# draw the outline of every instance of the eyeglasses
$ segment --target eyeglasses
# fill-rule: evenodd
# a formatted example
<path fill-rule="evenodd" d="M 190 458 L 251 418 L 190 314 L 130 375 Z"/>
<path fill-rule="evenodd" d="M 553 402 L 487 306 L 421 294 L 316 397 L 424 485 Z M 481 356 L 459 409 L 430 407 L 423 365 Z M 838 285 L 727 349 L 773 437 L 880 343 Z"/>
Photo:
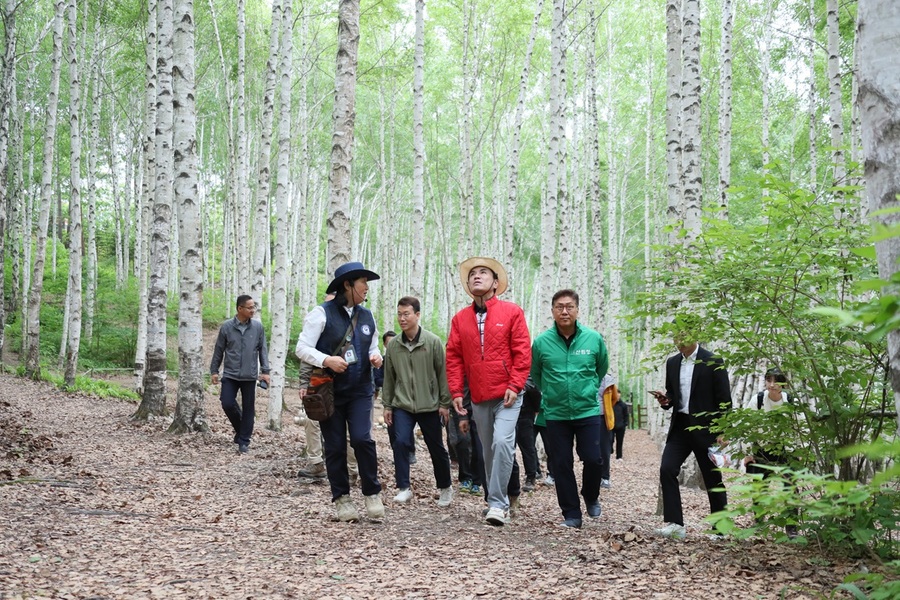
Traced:
<path fill-rule="evenodd" d="M 558 304 L 553 307 L 553 310 L 560 313 L 566 312 L 570 313 L 574 313 L 578 310 L 578 306 L 573 304 L 569 304 L 563 305 Z"/>
<path fill-rule="evenodd" d="M 243 305 L 239 307 L 250 312 L 255 312 L 256 310 L 256 306 L 255 304 L 253 305 Z"/>

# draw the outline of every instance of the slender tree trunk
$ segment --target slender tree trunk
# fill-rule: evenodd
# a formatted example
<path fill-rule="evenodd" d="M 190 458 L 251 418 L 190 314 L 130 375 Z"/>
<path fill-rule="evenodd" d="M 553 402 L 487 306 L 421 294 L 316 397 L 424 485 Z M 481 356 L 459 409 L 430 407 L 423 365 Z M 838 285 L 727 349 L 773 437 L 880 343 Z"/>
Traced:
<path fill-rule="evenodd" d="M 613 66 L 614 54 L 612 12 L 610 7 L 607 14 L 607 29 L 606 33 L 607 45 L 607 80 L 606 84 L 607 96 L 607 129 L 606 144 L 607 166 L 607 259 L 609 266 L 609 289 L 608 300 L 605 304 L 604 334 L 611 364 L 619 369 L 618 325 L 621 302 L 622 276 L 622 268 L 620 252 L 620 234 L 618 230 L 618 217 L 624 195 L 617 188 L 617 182 L 620 176 L 614 141 L 618 139 L 616 102 L 615 93 L 616 84 Z"/>
<path fill-rule="evenodd" d="M 97 183 L 97 157 L 100 147 L 100 120 L 101 114 L 100 71 L 101 67 L 99 58 L 100 37 L 95 30 L 93 43 L 94 47 L 91 70 L 91 105 L 90 138 L 87 161 L 87 230 L 86 245 L 87 266 L 86 271 L 87 278 L 84 302 L 84 336 L 89 342 L 93 337 L 93 327 L 97 293 L 98 271 L 98 260 L 96 240 L 97 231 L 96 224 L 97 218 L 96 209 Z M 99 31 L 99 21 L 96 25 Z"/>
<path fill-rule="evenodd" d="M 551 65 L 549 99 L 549 123 L 550 121 L 547 188 L 541 202 L 541 286 L 540 314 L 543 324 L 549 324 L 551 316 L 550 299 L 556 285 L 557 258 L 557 207 L 566 201 L 562 184 L 561 159 L 565 151 L 566 43 L 566 0 L 554 0 L 553 5 L 551 36 Z"/>
<path fill-rule="evenodd" d="M 866 193 L 870 212 L 886 210 L 891 211 L 874 218 L 885 226 L 896 227 L 898 222 L 897 210 L 900 189 L 900 65 L 896 58 L 896 35 L 900 28 L 900 10 L 894 0 L 858 0 L 857 34 L 859 46 L 859 98 L 862 140 L 865 162 Z M 880 277 L 887 282 L 897 271 L 900 258 L 900 238 L 894 236 L 875 242 Z M 900 424 L 900 330 L 895 329 L 888 334 L 888 351 L 891 368 L 890 372 L 899 428 Z"/>
<path fill-rule="evenodd" d="M 53 49 L 51 57 L 51 75 L 47 106 L 47 118 L 44 135 L 40 210 L 32 276 L 27 307 L 28 312 L 27 339 L 25 358 L 25 370 L 26 376 L 36 379 L 41 377 L 40 352 L 40 308 L 42 297 L 44 271 L 50 210 L 52 201 L 54 153 L 58 113 L 59 87 L 62 57 L 62 38 L 65 1 L 56 0 L 53 23 Z"/>
<path fill-rule="evenodd" d="M 587 127 L 588 149 L 588 182 L 586 188 L 591 215 L 591 237 L 592 261 L 590 284 L 595 293 L 590 304 L 591 311 L 589 325 L 599 330 L 604 326 L 605 304 L 605 270 L 603 217 L 602 176 L 599 140 L 600 136 L 597 100 L 597 25 L 594 1 L 589 4 L 590 39 L 586 78 L 587 82 L 587 113 L 588 123 Z"/>
<path fill-rule="evenodd" d="M 731 172 L 732 111 L 732 36 L 734 13 L 734 5 L 733 0 L 722 0 L 720 59 L 719 117 L 718 121 L 719 131 L 719 218 L 724 220 L 728 219 L 728 203 L 727 190 L 730 186 Z M 765 64 L 764 69 L 769 68 Z"/>
<path fill-rule="evenodd" d="M 815 0 L 809 0 L 808 15 L 808 42 L 807 46 L 808 54 L 809 85 L 808 92 L 809 149 L 810 177 L 810 189 L 814 194 L 818 187 L 817 132 L 816 134 L 817 120 L 816 62 L 815 50 L 816 46 L 815 38 L 816 30 L 815 25 L 816 21 L 815 14 Z"/>
<path fill-rule="evenodd" d="M 770 161 L 770 122 L 769 107 L 770 49 L 771 41 L 770 24 L 771 6 L 767 6 L 764 10 L 764 18 L 761 25 L 760 40 L 760 63 L 761 85 L 761 133 L 763 174 L 768 175 L 768 165 Z M 762 189 L 762 194 L 765 198 L 770 195 L 769 187 Z"/>
<path fill-rule="evenodd" d="M 830 130 L 830 141 L 832 148 L 832 159 L 834 171 L 834 182 L 838 185 L 843 185 L 846 171 L 843 146 L 843 129 L 840 52 L 839 9 L 838 0 L 826 0 L 827 22 L 828 81 L 829 85 L 829 110 Z"/>
<path fill-rule="evenodd" d="M 328 235 L 328 273 L 332 275 L 337 267 L 351 260 L 352 253 L 350 231 L 350 204 L 349 200 L 352 162 L 353 158 L 357 60 L 360 33 L 359 28 L 359 0 L 340 0 L 338 18 L 338 48 L 336 60 L 335 95 L 334 104 L 329 207 L 327 219 Z"/>
<path fill-rule="evenodd" d="M 410 288 L 413 296 L 423 298 L 424 292 L 425 262 L 427 258 L 425 251 L 425 241 L 426 235 L 425 224 L 424 188 L 425 141 L 424 136 L 424 80 L 425 58 L 425 31 L 424 18 L 425 0 L 415 0 L 415 50 L 413 72 L 413 159 L 412 204 L 413 212 L 412 235 L 413 246 L 411 270 Z"/>
<path fill-rule="evenodd" d="M 173 421 L 168 431 L 174 433 L 209 430 L 203 406 L 206 370 L 203 365 L 202 322 L 203 288 L 203 248 L 200 230 L 201 214 L 198 191 L 198 178 L 196 144 L 196 127 L 193 0 L 176 0 L 174 8 L 174 32 L 172 36 L 172 72 L 174 176 L 174 198 L 178 213 L 178 224 L 180 267 L 178 323 L 179 376 L 177 398 Z"/>
<path fill-rule="evenodd" d="M 142 401 L 133 419 L 144 420 L 150 415 L 166 415 L 167 341 L 166 326 L 170 253 L 173 171 L 174 156 L 172 151 L 173 137 L 172 63 L 173 57 L 172 39 L 173 31 L 173 0 L 158 0 L 157 8 L 157 114 L 155 144 L 156 152 L 156 182 L 153 203 L 150 248 L 150 279 L 148 295 L 148 328 L 145 378 Z"/>
<path fill-rule="evenodd" d="M 146 42 L 145 73 L 146 77 L 145 100 L 145 117 L 142 154 L 143 173 L 136 246 L 138 250 L 135 262 L 138 281 L 138 318 L 134 367 L 134 391 L 143 396 L 146 368 L 148 327 L 149 323 L 149 295 L 150 233 L 152 205 L 156 189 L 156 159 L 155 138 L 157 113 L 156 100 L 158 87 L 156 66 L 157 46 L 157 0 L 149 0 Z"/>
<path fill-rule="evenodd" d="M 0 71 L 0 267 L 5 265 L 6 257 L 7 206 L 11 206 L 8 195 L 9 187 L 10 130 L 14 117 L 10 111 L 10 106 L 15 96 L 16 74 L 15 56 L 16 38 L 16 18 L 17 2 L 13 0 L 6 0 L 3 9 L 4 39 L 4 49 Z M 6 308 L 5 298 L 0 298 L 0 358 L 2 356 L 5 340 Z"/>
<path fill-rule="evenodd" d="M 80 81 L 77 52 L 77 9 L 76 0 L 69 0 L 68 12 L 68 51 L 70 94 L 70 179 L 71 183 L 69 201 L 69 266 L 67 298 L 69 305 L 69 331 L 64 378 L 66 385 L 74 387 L 80 346 L 82 317 L 82 252 L 83 248 L 81 194 L 81 162 Z"/>
<path fill-rule="evenodd" d="M 682 82 L 682 155 L 685 235 L 684 243 L 691 244 L 697 239 L 701 231 L 702 192 L 701 145 L 701 96 L 700 51 L 701 38 L 699 0 L 684 0 L 683 6 L 684 10 L 682 32 L 683 77 Z"/>
<path fill-rule="evenodd" d="M 667 187 L 668 204 L 667 209 L 668 224 L 673 227 L 669 237 L 669 242 L 673 247 L 680 243 L 677 228 L 684 220 L 684 206 L 682 172 L 682 34 L 681 0 L 666 0 L 667 51 L 666 143 Z"/>
<path fill-rule="evenodd" d="M 284 403 L 285 377 L 285 368 L 290 330 L 288 318 L 287 302 L 291 292 L 290 280 L 289 207 L 290 184 L 291 118 L 291 76 L 293 69 L 292 59 L 293 17 L 291 1 L 287 0 L 284 6 L 281 23 L 277 23 L 273 6 L 273 28 L 282 32 L 281 45 L 278 55 L 280 59 L 279 111 L 278 134 L 278 164 L 275 198 L 276 207 L 275 244 L 273 255 L 274 269 L 272 301 L 272 334 L 270 360 L 272 379 L 269 393 L 268 428 L 277 431 L 281 430 L 281 416 Z"/>
<path fill-rule="evenodd" d="M 269 58 L 266 67 L 266 75 L 260 135 L 257 184 L 256 194 L 253 245 L 253 261 L 251 267 L 251 281 L 250 292 L 261 309 L 265 277 L 265 261 L 268 244 L 270 172 L 271 150 L 271 135 L 274 116 L 274 99 L 280 30 L 280 22 L 282 11 L 280 0 L 274 0 L 272 4 L 272 22 L 270 36 Z"/>

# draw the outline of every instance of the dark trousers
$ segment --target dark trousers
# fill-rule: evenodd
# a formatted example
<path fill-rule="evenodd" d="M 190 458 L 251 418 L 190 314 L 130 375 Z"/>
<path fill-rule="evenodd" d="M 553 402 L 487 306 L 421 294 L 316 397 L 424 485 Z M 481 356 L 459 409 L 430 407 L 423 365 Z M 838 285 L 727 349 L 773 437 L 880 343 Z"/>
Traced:
<path fill-rule="evenodd" d="M 335 397 L 335 414 L 320 423 L 323 441 L 326 469 L 331 489 L 333 501 L 342 496 L 350 493 L 349 476 L 347 462 L 347 439 L 349 431 L 349 442 L 356 456 L 358 465 L 363 495 L 371 495 L 380 493 L 381 485 L 378 479 L 376 446 L 371 434 L 372 396 L 362 396 L 349 398 Z"/>
<path fill-rule="evenodd" d="M 600 444 L 601 456 L 603 464 L 601 468 L 601 478 L 608 480 L 610 479 L 610 463 L 612 436 L 612 432 L 607 429 L 605 420 L 601 417 L 600 438 Z"/>
<path fill-rule="evenodd" d="M 660 471 L 660 480 L 663 497 L 664 522 L 684 525 L 678 478 L 682 465 L 692 452 L 696 458 L 707 490 L 711 513 L 717 512 L 725 509 L 727 502 L 726 493 L 723 488 L 722 474 L 708 458 L 708 448 L 715 443 L 716 438 L 707 428 L 689 431 L 690 419 L 688 415 L 677 412 L 672 415 L 672 422 L 661 460 Z"/>
<path fill-rule="evenodd" d="M 523 460 L 523 468 L 525 472 L 526 478 L 533 479 L 541 475 L 540 466 L 535 444 L 535 434 L 534 425 L 535 413 L 521 409 L 516 427 L 516 442 L 521 452 Z"/>
<path fill-rule="evenodd" d="M 558 501 L 564 519 L 582 519 L 582 513 L 574 470 L 573 447 L 583 464 L 582 484 L 581 495 L 587 505 L 595 503 L 599 497 L 602 468 L 601 429 L 605 429 L 602 415 L 583 419 L 560 421 L 548 420 L 546 427 L 547 435 L 545 439 L 549 444 L 550 449 L 549 453 Z"/>
<path fill-rule="evenodd" d="M 623 428 L 617 428 L 612 431 L 611 448 L 611 452 L 613 447 L 615 448 L 615 455 L 617 459 L 621 459 L 623 457 L 622 450 L 622 446 L 624 439 L 626 428 L 622 427 Z"/>
<path fill-rule="evenodd" d="M 459 429 L 460 416 L 453 410 L 451 410 L 451 420 L 449 430 L 449 444 L 453 446 L 456 454 L 458 466 L 458 478 L 460 482 L 470 481 L 481 486 L 484 479 L 478 479 L 478 463 L 481 462 L 474 457 L 473 438 L 471 431 L 464 433 Z"/>
<path fill-rule="evenodd" d="M 400 489 L 410 488 L 410 455 L 415 447 L 414 428 L 417 423 L 422 431 L 424 441 L 430 454 L 437 487 L 443 489 L 451 486 L 451 478 L 449 454 L 443 443 L 443 428 L 439 412 L 412 413 L 399 409 L 393 409 L 394 439 L 393 449 L 396 485 Z"/>
<path fill-rule="evenodd" d="M 228 378 L 221 378 L 220 400 L 221 405 L 235 432 L 235 442 L 242 445 L 249 444 L 254 429 L 256 380 L 249 380 L 245 381 Z M 239 390 L 241 394 L 241 406 L 237 402 L 237 394 Z"/>

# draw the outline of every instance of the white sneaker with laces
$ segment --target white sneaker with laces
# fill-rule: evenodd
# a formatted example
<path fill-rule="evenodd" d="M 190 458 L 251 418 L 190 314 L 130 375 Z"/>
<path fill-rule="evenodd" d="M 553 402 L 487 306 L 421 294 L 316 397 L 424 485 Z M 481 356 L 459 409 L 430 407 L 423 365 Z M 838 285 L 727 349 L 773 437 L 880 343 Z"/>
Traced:
<path fill-rule="evenodd" d="M 610 489 L 611 485 L 609 479 L 601 479 L 600 487 L 606 489 Z"/>
<path fill-rule="evenodd" d="M 669 523 L 663 527 L 655 530 L 655 533 L 660 536 L 678 540 L 684 540 L 686 536 L 685 526 L 674 523 Z"/>
<path fill-rule="evenodd" d="M 397 493 L 393 499 L 395 502 L 402 503 L 407 503 L 413 498 L 413 494 L 410 488 L 404 488 Z"/>
<path fill-rule="evenodd" d="M 496 526 L 501 526 L 507 524 L 509 520 L 508 512 L 496 507 L 490 507 L 485 517 L 485 521 L 489 524 Z"/>
<path fill-rule="evenodd" d="M 454 493 L 452 487 L 449 487 L 440 489 L 440 496 L 436 504 L 440 507 L 446 507 L 450 506 Z"/>

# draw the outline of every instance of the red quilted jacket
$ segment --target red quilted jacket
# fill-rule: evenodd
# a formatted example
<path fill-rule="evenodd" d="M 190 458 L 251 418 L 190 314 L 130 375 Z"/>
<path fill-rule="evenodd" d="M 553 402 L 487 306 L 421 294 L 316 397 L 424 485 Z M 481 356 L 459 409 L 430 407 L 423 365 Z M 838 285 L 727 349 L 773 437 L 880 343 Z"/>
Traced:
<path fill-rule="evenodd" d="M 452 320 L 447 346 L 447 377 L 452 398 L 462 397 L 466 380 L 469 385 L 472 401 L 476 403 L 484 401 L 504 398 L 507 388 L 519 394 L 523 389 L 531 367 L 531 339 L 523 311 L 518 305 L 493 297 L 486 302 L 487 310 L 484 332 L 484 345 L 481 344 L 474 304 L 459 311 Z"/>

